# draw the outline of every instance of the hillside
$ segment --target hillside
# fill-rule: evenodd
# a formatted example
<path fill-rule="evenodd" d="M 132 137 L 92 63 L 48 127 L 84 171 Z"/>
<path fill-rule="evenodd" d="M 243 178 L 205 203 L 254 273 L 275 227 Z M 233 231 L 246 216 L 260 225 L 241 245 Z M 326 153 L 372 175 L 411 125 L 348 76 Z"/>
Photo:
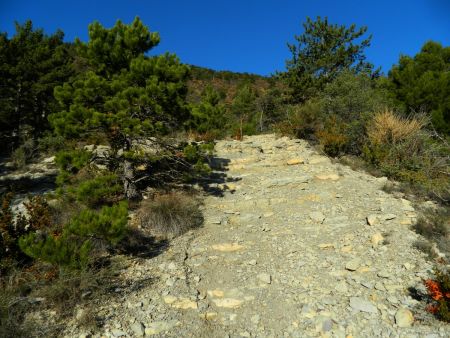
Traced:
<path fill-rule="evenodd" d="M 266 77 L 254 74 L 233 72 L 229 71 L 218 71 L 198 66 L 190 65 L 191 73 L 190 79 L 188 82 L 188 86 L 189 90 L 188 99 L 191 102 L 198 102 L 204 90 L 209 86 L 210 86 L 219 92 L 224 96 L 224 102 L 227 104 L 231 104 L 239 89 L 245 85 L 249 85 L 258 93 L 262 93 L 270 88 L 282 84 L 274 77 Z"/>
<path fill-rule="evenodd" d="M 243 142 L 233 141 L 219 141 L 214 161 L 219 179 L 210 184 L 211 193 L 206 195 L 202 209 L 205 219 L 203 228 L 189 232 L 175 240 L 166 251 L 153 259 L 129 259 L 120 276 L 131 283 L 131 291 L 118 291 L 117 296 L 100 301 L 93 306 L 104 326 L 100 334 L 104 336 L 207 337 L 379 337 L 416 335 L 423 336 L 446 337 L 446 325 L 433 318 L 416 299 L 417 294 L 427 293 L 421 279 L 426 278 L 432 266 L 424 254 L 410 245 L 421 237 L 409 228 L 419 215 L 410 202 L 400 196 L 395 197 L 382 191 L 387 178 L 376 178 L 338 164 L 312 150 L 305 141 L 264 135 L 245 138 Z M 64 331 L 67 336 L 74 337 L 83 332 L 82 323 L 73 321 Z M 78 307 L 80 319 L 88 308 Z M 150 284 L 146 285 L 145 278 L 151 278 Z"/>
<path fill-rule="evenodd" d="M 294 37 L 285 71 L 270 77 L 210 69 L 184 64 L 175 53 L 152 54 L 162 39 L 137 17 L 128 25 L 119 20 L 110 28 L 96 21 L 89 25 L 87 41 L 65 42 L 62 30 L 49 35 L 28 21 L 16 25 L 16 35 L 0 34 L 0 161 L 0 336 L 5 338 L 30 337 L 115 337 L 153 335 L 164 337 L 401 337 L 405 336 L 444 337 L 450 317 L 450 47 L 428 40 L 414 57 L 402 56 L 386 77 L 366 58 L 365 51 L 372 39 L 365 26 L 333 24 L 321 16 L 306 19 L 301 34 Z"/>

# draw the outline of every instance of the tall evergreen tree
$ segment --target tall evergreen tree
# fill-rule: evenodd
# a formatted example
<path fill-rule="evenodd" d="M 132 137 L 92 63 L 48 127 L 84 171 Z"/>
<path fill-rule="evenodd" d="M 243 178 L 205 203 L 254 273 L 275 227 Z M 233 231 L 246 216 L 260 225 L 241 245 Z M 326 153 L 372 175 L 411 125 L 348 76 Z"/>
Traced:
<path fill-rule="evenodd" d="M 16 33 L 10 40 L 5 32 L 0 35 L 0 132 L 2 136 L 7 138 L 23 136 L 24 130 L 30 129 L 32 137 L 36 138 L 49 127 L 47 118 L 50 113 L 58 109 L 53 96 L 54 87 L 67 80 L 73 71 L 71 65 L 73 58 L 70 45 L 64 44 L 62 31 L 58 31 L 52 35 L 45 35 L 42 29 L 34 29 L 31 21 L 27 21 L 22 25 L 16 23 Z"/>
<path fill-rule="evenodd" d="M 124 190 L 128 199 L 138 198 L 138 194 L 135 183 L 133 166 L 127 155 L 131 147 L 133 138 L 145 135 L 151 135 L 181 125 L 189 115 L 185 100 L 187 91 L 186 82 L 189 68 L 181 64 L 175 55 L 165 54 L 160 56 L 148 57 L 143 55 L 159 43 L 159 35 L 149 30 L 137 17 L 129 26 L 119 21 L 110 29 L 104 28 L 100 23 L 95 22 L 89 26 L 89 40 L 86 44 L 78 40 L 74 45 L 81 64 L 85 64 L 85 71 L 55 89 L 55 96 L 64 109 L 50 116 L 51 123 L 57 133 L 69 138 L 82 139 L 92 133 L 105 133 L 116 154 L 120 155 L 117 159 L 122 163 Z"/>
<path fill-rule="evenodd" d="M 314 22 L 309 16 L 303 26 L 304 31 L 301 35 L 295 36 L 296 44 L 288 44 L 289 49 L 293 57 L 286 62 L 287 71 L 282 75 L 292 92 L 292 100 L 295 102 L 303 102 L 314 95 L 319 91 L 323 89 L 326 84 L 331 82 L 342 72 L 346 70 L 350 70 L 356 73 L 366 72 L 371 73 L 373 68 L 371 64 L 367 62 L 363 51 L 370 45 L 371 36 L 359 41 L 367 31 L 367 27 L 356 28 L 353 23 L 350 27 L 329 23 L 327 17 L 323 19 L 319 16 Z"/>
<path fill-rule="evenodd" d="M 424 111 L 430 115 L 434 126 L 441 132 L 448 134 L 450 133 L 450 47 L 444 47 L 436 42 L 430 41 L 425 43 L 420 52 L 413 57 L 401 56 L 398 65 L 395 65 L 389 73 L 389 78 L 392 84 L 392 89 L 397 100 L 405 107 L 407 112 L 413 111 L 418 112 Z"/>

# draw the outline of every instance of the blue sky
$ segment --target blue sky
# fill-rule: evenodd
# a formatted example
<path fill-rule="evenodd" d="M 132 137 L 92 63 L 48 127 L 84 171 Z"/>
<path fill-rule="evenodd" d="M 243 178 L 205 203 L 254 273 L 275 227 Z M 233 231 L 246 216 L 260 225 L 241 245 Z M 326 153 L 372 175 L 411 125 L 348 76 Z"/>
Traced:
<path fill-rule="evenodd" d="M 129 0 L 125 1 L 85 0 L 72 1 L 38 0 L 0 0 L 0 31 L 6 31 L 10 35 L 14 35 L 14 21 L 24 22 L 28 18 L 32 20 L 35 26 L 43 28 L 49 34 L 60 28 L 66 33 L 66 41 L 71 41 L 76 37 L 87 40 L 87 25 L 95 19 L 110 28 L 118 18 L 129 24 L 137 15 L 153 30 L 161 34 L 161 42 L 154 53 L 173 52 L 184 62 L 216 69 L 255 73 L 265 75 L 284 69 L 286 59 L 291 56 L 285 43 L 294 41 L 294 35 L 300 34 L 306 17 L 328 16 L 330 22 L 349 25 L 353 22 L 359 26 L 366 25 L 373 36 L 372 45 L 366 52 L 369 61 L 382 68 L 386 73 L 397 60 L 400 54 L 413 55 L 419 51 L 424 42 L 431 39 L 450 46 L 450 0 L 380 0 L 376 1 L 314 0 L 229 0 L 225 1 L 201 0 L 172 1 L 168 0 Z"/>

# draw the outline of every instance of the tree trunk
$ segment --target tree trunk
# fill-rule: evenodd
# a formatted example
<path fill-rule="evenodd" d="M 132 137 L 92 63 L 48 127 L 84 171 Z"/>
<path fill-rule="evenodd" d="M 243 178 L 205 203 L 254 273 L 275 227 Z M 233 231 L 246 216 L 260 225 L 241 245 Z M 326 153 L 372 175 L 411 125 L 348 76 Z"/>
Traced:
<path fill-rule="evenodd" d="M 240 141 L 244 140 L 243 139 L 243 117 L 241 117 L 240 120 Z"/>
<path fill-rule="evenodd" d="M 137 200 L 141 197 L 137 189 L 135 182 L 135 176 L 133 166 L 131 162 L 127 160 L 125 160 L 123 166 L 123 180 L 125 197 L 129 200 Z"/>
<path fill-rule="evenodd" d="M 260 122 L 259 120 L 260 128 L 260 132 L 264 131 L 263 130 L 263 110 L 261 110 L 260 113 Z"/>
<path fill-rule="evenodd" d="M 21 115 L 21 90 L 22 88 L 20 82 L 18 85 L 18 89 L 16 95 L 15 105 L 14 107 L 16 124 L 14 129 L 17 133 L 13 139 L 13 145 L 12 149 L 14 149 L 20 144 L 21 132 L 21 124 L 22 120 Z"/>
<path fill-rule="evenodd" d="M 135 174 L 132 162 L 125 158 L 123 164 L 123 177 L 124 191 L 125 197 L 129 200 L 139 200 L 141 196 L 138 191 L 135 181 Z M 126 151 L 130 150 L 131 146 L 131 141 L 128 137 L 124 137 L 124 146 L 123 150 Z"/>

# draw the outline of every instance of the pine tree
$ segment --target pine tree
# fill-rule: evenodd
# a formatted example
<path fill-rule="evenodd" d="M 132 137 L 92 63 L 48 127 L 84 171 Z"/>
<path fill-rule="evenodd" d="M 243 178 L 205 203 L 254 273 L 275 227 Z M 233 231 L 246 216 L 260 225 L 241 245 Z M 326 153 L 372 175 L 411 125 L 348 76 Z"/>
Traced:
<path fill-rule="evenodd" d="M 396 98 L 405 108 L 406 112 L 425 112 L 431 116 L 432 122 L 436 129 L 443 133 L 450 134 L 450 47 L 444 47 L 436 42 L 430 41 L 425 43 L 420 52 L 412 58 L 407 56 L 401 56 L 398 64 L 393 67 L 389 74 L 389 78 L 392 84 L 392 89 Z"/>
<path fill-rule="evenodd" d="M 106 206 L 97 211 L 87 209 L 83 210 L 66 224 L 62 232 L 57 234 L 46 231 L 32 232 L 20 238 L 19 243 L 20 248 L 24 253 L 33 258 L 42 260 L 59 266 L 78 269 L 85 268 L 92 259 L 92 252 L 96 242 L 102 241 L 111 245 L 117 244 L 125 235 L 128 215 L 128 207 L 126 202 L 122 202 L 110 207 Z"/>
<path fill-rule="evenodd" d="M 364 49 L 370 46 L 371 36 L 358 42 L 367 31 L 367 27 L 357 28 L 353 23 L 350 27 L 329 23 L 327 17 L 323 19 L 319 16 L 314 22 L 309 16 L 303 25 L 304 33 L 295 37 L 297 44 L 287 44 L 293 57 L 286 62 L 287 71 L 282 76 L 291 90 L 292 102 L 303 102 L 310 98 L 323 89 L 326 84 L 331 82 L 343 71 L 350 70 L 357 74 L 362 72 L 371 73 L 374 66 L 365 61 Z"/>
<path fill-rule="evenodd" d="M 31 21 L 27 21 L 22 25 L 16 23 L 16 33 L 10 40 L 5 32 L 0 35 L 0 76 L 2 80 L 0 86 L 0 134 L 5 138 L 15 141 L 27 131 L 34 140 L 44 131 L 49 128 L 47 116 L 58 109 L 53 94 L 54 87 L 67 80 L 73 72 L 71 65 L 73 58 L 71 46 L 63 42 L 64 35 L 61 30 L 50 36 L 44 34 L 43 29 L 34 29 Z"/>
<path fill-rule="evenodd" d="M 187 90 L 186 83 L 189 68 L 181 64 L 175 55 L 165 54 L 160 56 L 148 57 L 143 55 L 159 43 L 159 35 L 149 30 L 138 17 L 128 26 L 119 21 L 110 29 L 104 28 L 98 21 L 89 26 L 89 39 L 87 43 L 76 41 L 75 48 L 81 63 L 86 65 L 85 71 L 55 89 L 55 95 L 59 103 L 64 107 L 62 111 L 54 114 L 49 117 L 56 133 L 72 139 L 82 139 L 93 133 L 102 133 L 106 135 L 116 154 L 125 154 L 118 157 L 123 170 L 122 178 L 126 197 L 132 200 L 139 197 L 135 182 L 133 165 L 127 155 L 131 149 L 133 138 L 145 135 L 153 135 L 181 125 L 189 116 L 185 100 Z"/>

